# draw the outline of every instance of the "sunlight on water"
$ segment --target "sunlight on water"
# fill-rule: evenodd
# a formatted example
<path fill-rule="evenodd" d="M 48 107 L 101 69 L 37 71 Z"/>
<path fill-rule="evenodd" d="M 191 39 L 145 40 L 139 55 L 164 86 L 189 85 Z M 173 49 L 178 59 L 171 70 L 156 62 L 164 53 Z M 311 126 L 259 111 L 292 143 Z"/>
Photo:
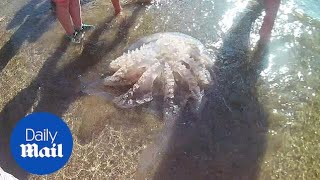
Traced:
<path fill-rule="evenodd" d="M 71 174 L 73 178 L 83 177 L 121 179 L 133 179 L 139 153 L 152 141 L 152 135 L 157 134 L 163 122 L 154 114 L 137 111 L 123 111 L 115 108 L 111 102 L 91 97 L 81 97 L 75 102 L 70 103 L 68 98 L 78 98 L 78 80 L 83 77 L 93 81 L 106 74 L 111 61 L 122 55 L 126 48 L 141 37 L 160 32 L 178 32 L 187 34 L 201 41 L 212 54 L 220 48 L 224 37 L 232 25 L 239 12 L 247 6 L 249 0 L 155 0 L 149 5 L 144 6 L 132 16 L 133 9 L 130 5 L 123 8 L 130 21 L 121 24 L 121 19 L 112 20 L 113 9 L 109 1 L 98 0 L 83 6 L 85 20 L 97 24 L 97 37 L 87 39 L 85 52 L 81 48 L 63 46 L 63 29 L 53 20 L 34 42 L 26 37 L 34 36 L 31 27 L 43 17 L 52 17 L 47 1 L 39 1 L 37 5 L 24 11 L 17 13 L 24 5 L 34 1 L 20 1 L 0 2 L 4 7 L 0 13 L 0 29 L 1 46 L 6 44 L 11 37 L 16 49 L 16 54 L 1 73 L 1 107 L 5 107 L 12 99 L 14 108 L 4 110 L 16 116 L 15 110 L 20 108 L 24 111 L 23 103 L 30 103 L 25 112 L 36 110 L 42 105 L 44 110 L 52 108 L 65 117 L 75 130 L 80 129 L 77 136 L 89 136 L 93 130 L 99 131 L 87 145 L 77 143 L 74 157 L 66 168 L 53 175 L 57 180 Z M 316 160 L 319 160 L 319 117 L 320 47 L 319 2 L 315 0 L 284 0 L 281 4 L 272 34 L 268 57 L 263 62 L 263 66 L 257 84 L 259 100 L 269 119 L 266 154 L 261 165 L 261 179 L 318 179 L 320 167 Z M 254 24 L 250 36 L 250 47 L 252 51 L 259 38 L 259 31 L 265 14 L 263 11 Z M 6 28 L 18 13 L 18 26 L 6 31 Z M 224 141 L 223 137 L 221 142 L 232 146 L 234 142 Z M 235 121 L 231 126 L 238 126 L 242 122 Z M 218 126 L 215 131 L 223 131 Z M 234 112 L 233 117 L 241 112 Z"/>
<path fill-rule="evenodd" d="M 300 1 L 288 0 L 283 3 L 280 8 L 271 40 L 269 57 L 266 61 L 265 69 L 261 73 L 261 78 L 264 84 L 262 86 L 267 94 L 261 98 L 268 104 L 271 117 L 269 133 L 271 137 L 269 140 L 270 148 L 268 148 L 262 175 L 268 179 L 317 179 L 315 174 L 318 174 L 317 166 L 311 165 L 320 159 L 315 159 L 316 149 L 320 144 L 313 139 L 315 133 L 317 133 L 319 128 L 319 114 L 316 109 L 320 107 L 313 105 L 319 102 L 319 70 L 319 61 L 320 56 L 319 51 L 319 29 L 318 22 L 315 20 L 316 16 L 312 16 L 311 9 L 305 7 L 312 6 L 316 6 L 316 3 L 309 3 L 312 1 Z M 302 159 L 305 163 L 299 163 Z M 307 6 L 300 6 L 304 4 Z"/>
<path fill-rule="evenodd" d="M 296 83 L 306 81 L 306 78 L 312 74 L 312 69 L 309 68 L 309 71 L 296 69 L 296 63 L 300 63 L 300 59 L 294 56 L 298 55 L 295 52 L 306 48 L 305 45 L 300 45 L 301 41 L 298 40 L 304 36 L 308 36 L 313 34 L 313 28 L 306 24 L 304 24 L 300 21 L 295 19 L 292 15 L 294 11 L 298 11 L 303 14 L 303 11 L 299 10 L 294 1 L 290 0 L 280 6 L 276 23 L 271 40 L 272 44 L 271 47 L 271 51 L 267 62 L 267 66 L 260 74 L 263 79 L 268 83 L 270 88 L 276 88 L 273 90 L 277 91 L 281 89 L 286 90 L 288 89 L 285 87 L 289 87 L 294 88 Z M 292 100 L 295 99 L 295 94 L 290 95 Z M 290 117 L 293 115 L 290 113 L 284 113 Z M 287 37 L 294 37 L 288 41 L 287 42 Z M 282 104 L 288 107 L 288 109 L 292 108 L 291 106 L 287 106 L 287 104 Z M 303 88 L 303 91 L 307 91 L 311 89 L 307 89 Z M 311 96 L 312 91 L 309 91 L 309 95 L 306 96 Z"/>
<path fill-rule="evenodd" d="M 274 61 L 275 55 L 271 54 L 269 54 L 268 63 L 268 67 L 263 70 L 260 74 L 262 76 L 268 76 L 269 72 L 270 72 L 272 67 L 275 63 Z"/>
<path fill-rule="evenodd" d="M 231 3 L 235 6 L 233 7 L 232 7 L 228 10 L 225 13 L 222 17 L 218 24 L 219 25 L 222 32 L 222 33 L 226 33 L 229 30 L 233 23 L 233 21 L 237 14 L 243 10 L 247 6 L 248 2 L 249 1 L 239 0 L 227 0 L 228 3 Z"/>
<path fill-rule="evenodd" d="M 233 5 L 233 8 L 231 5 L 231 8 L 225 12 L 221 19 L 218 23 L 219 29 L 218 33 L 218 37 L 219 37 L 213 45 L 213 47 L 218 48 L 220 48 L 222 44 L 223 39 L 222 39 L 225 34 L 226 34 L 233 24 L 233 22 L 239 12 L 243 11 L 246 7 L 248 3 L 248 1 L 240 0 L 228 0 L 227 2 Z"/>

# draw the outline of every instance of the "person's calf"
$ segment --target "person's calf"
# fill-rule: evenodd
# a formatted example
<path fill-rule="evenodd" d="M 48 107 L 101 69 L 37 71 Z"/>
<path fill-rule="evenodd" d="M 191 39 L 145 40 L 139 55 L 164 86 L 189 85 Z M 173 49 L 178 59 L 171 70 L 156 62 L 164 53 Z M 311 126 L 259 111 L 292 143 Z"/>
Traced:
<path fill-rule="evenodd" d="M 121 8 L 120 0 L 111 0 L 112 3 L 114 8 L 115 13 L 113 14 L 118 15 L 122 10 L 122 6 Z"/>
<path fill-rule="evenodd" d="M 75 31 L 73 24 L 70 17 L 69 8 L 68 3 L 63 1 L 62 2 L 58 1 L 56 2 L 56 15 L 60 23 L 64 29 L 67 35 L 72 35 Z"/>

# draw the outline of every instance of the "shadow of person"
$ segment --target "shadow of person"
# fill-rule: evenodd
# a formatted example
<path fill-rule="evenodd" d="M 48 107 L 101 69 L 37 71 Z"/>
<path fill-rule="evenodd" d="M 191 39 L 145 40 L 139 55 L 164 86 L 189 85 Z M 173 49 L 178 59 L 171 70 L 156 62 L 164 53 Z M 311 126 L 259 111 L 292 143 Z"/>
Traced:
<path fill-rule="evenodd" d="M 50 4 L 48 1 L 38 0 L 32 0 L 21 8 L 15 15 L 14 17 L 7 26 L 5 30 L 9 30 L 14 28 L 18 28 L 0 50 L 0 73 L 9 62 L 17 53 L 25 41 L 34 43 L 47 31 L 48 31 L 52 24 L 55 22 L 56 18 L 50 11 Z M 82 0 L 80 5 L 83 5 L 93 1 L 94 0 Z"/>
<path fill-rule="evenodd" d="M 50 12 L 49 8 L 49 4 L 47 1 L 37 0 L 32 0 L 20 9 L 15 15 L 11 22 L 8 24 L 6 29 L 9 30 L 18 27 L 17 29 L 10 38 L 3 46 L 0 50 L 0 73 L 10 60 L 14 57 L 21 47 L 25 41 L 30 42 L 34 42 L 40 38 L 50 27 L 55 21 L 55 17 Z"/>
<path fill-rule="evenodd" d="M 129 32 L 129 29 L 135 21 L 138 14 L 144 7 L 140 5 L 127 5 L 125 8 L 129 6 L 133 8 L 132 16 L 128 17 L 121 23 L 120 27 L 117 31 L 116 35 L 112 41 L 100 44 L 97 42 L 102 34 L 106 31 L 110 30 L 111 25 L 110 25 L 114 18 L 113 16 L 108 18 L 96 28 L 88 38 L 88 42 L 84 46 L 82 53 L 72 61 L 60 70 L 57 70 L 57 64 L 68 48 L 69 42 L 62 41 L 59 47 L 45 62 L 45 63 L 39 72 L 37 77 L 32 81 L 28 87 L 22 90 L 12 99 L 6 104 L 0 114 L 0 158 L 0 162 L 2 169 L 20 179 L 27 179 L 28 173 L 21 169 L 15 162 L 11 155 L 9 146 L 10 136 L 15 124 L 29 112 L 32 111 L 36 112 L 41 111 L 50 112 L 59 116 L 62 116 L 70 104 L 80 96 L 76 88 L 79 86 L 79 75 L 83 74 L 91 67 L 98 63 L 115 48 L 122 42 L 125 42 Z M 98 49 L 99 52 L 92 53 L 91 49 Z"/>
<path fill-rule="evenodd" d="M 256 51 L 250 55 L 249 47 L 250 33 L 253 22 L 257 19 L 262 10 L 261 4 L 249 4 L 246 10 L 233 25 L 224 39 L 222 47 L 218 51 L 216 64 L 217 68 L 216 73 L 216 82 L 205 95 L 205 100 L 203 108 L 200 112 L 200 117 L 192 112 L 187 105 L 181 115 L 167 132 L 172 131 L 167 141 L 163 140 L 156 140 L 155 145 L 148 149 L 142 155 L 137 175 L 137 179 L 167 179 L 200 180 L 217 179 L 221 180 L 240 179 L 258 179 L 260 164 L 263 157 L 266 145 L 266 135 L 268 128 L 267 117 L 258 99 L 256 85 L 259 72 L 257 67 L 261 66 L 261 59 L 264 58 L 266 50 L 266 43 L 259 42 Z M 154 164 L 148 167 L 148 163 L 145 162 L 151 159 Z M 167 134 L 161 134 L 159 138 L 163 138 Z"/>
<path fill-rule="evenodd" d="M 10 136 L 13 129 L 17 121 L 26 115 L 31 109 L 33 105 L 36 101 L 38 97 L 41 86 L 41 79 L 46 77 L 46 73 L 50 70 L 51 65 L 53 68 L 66 51 L 69 43 L 65 41 L 62 41 L 59 46 L 51 56 L 46 60 L 46 64 L 44 66 L 40 71 L 38 77 L 26 88 L 22 90 L 11 100 L 6 104 L 0 114 L 0 163 L 2 168 L 19 179 L 27 179 L 28 173 L 26 172 L 17 165 L 11 154 L 9 146 Z"/>
<path fill-rule="evenodd" d="M 79 88 L 80 83 L 79 76 L 85 73 L 92 67 L 101 61 L 105 57 L 118 47 L 121 43 L 126 42 L 129 32 L 130 27 L 133 25 L 137 18 L 139 12 L 144 9 L 144 6 L 136 4 L 129 5 L 123 7 L 125 8 L 134 8 L 131 16 L 125 18 L 121 23 L 114 37 L 111 41 L 106 41 L 101 43 L 97 43 L 101 35 L 107 31 L 110 30 L 113 19 L 113 17 L 109 18 L 98 26 L 92 34 L 88 38 L 88 43 L 85 44 L 82 53 L 71 62 L 51 77 L 42 90 L 40 100 L 34 110 L 36 112 L 40 111 L 44 111 L 51 112 L 59 116 L 63 115 L 67 109 L 69 105 L 82 95 Z"/>

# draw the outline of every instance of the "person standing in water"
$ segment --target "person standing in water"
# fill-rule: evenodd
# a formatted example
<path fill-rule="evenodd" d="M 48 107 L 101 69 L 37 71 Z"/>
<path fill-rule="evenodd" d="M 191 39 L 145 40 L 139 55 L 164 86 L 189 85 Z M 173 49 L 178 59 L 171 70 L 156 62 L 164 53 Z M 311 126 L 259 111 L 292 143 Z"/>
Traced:
<path fill-rule="evenodd" d="M 112 3 L 114 8 L 115 14 L 115 15 L 119 15 L 117 14 L 121 13 L 122 9 L 120 2 L 120 0 L 111 0 Z M 136 0 L 136 2 L 143 3 L 149 3 L 152 1 L 150 0 Z"/>
<path fill-rule="evenodd" d="M 261 27 L 259 32 L 260 38 L 264 41 L 269 41 L 269 40 L 271 36 L 271 32 L 273 28 L 275 20 L 280 5 L 280 1 L 282 0 L 263 0 L 262 2 L 265 9 L 265 12 L 266 14 L 263 20 L 263 23 Z"/>
<path fill-rule="evenodd" d="M 94 27 L 93 25 L 83 24 L 81 16 L 81 13 L 80 0 L 53 0 L 55 4 L 55 7 L 56 15 L 60 23 L 64 29 L 66 33 L 67 38 L 72 42 L 75 43 L 80 43 L 81 40 L 83 36 L 83 32 L 87 30 L 93 29 Z"/>
<path fill-rule="evenodd" d="M 120 5 L 120 0 L 111 0 L 112 3 L 114 8 L 115 14 L 116 15 L 118 15 L 122 10 L 121 3 Z"/>

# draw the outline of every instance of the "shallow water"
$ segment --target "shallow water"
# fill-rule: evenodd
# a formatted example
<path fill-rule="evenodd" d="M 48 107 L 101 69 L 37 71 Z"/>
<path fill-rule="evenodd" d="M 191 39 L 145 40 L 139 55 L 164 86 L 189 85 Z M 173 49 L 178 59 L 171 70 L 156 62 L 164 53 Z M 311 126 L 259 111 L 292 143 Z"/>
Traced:
<path fill-rule="evenodd" d="M 8 134 L 16 121 L 32 111 L 49 111 L 63 117 L 71 127 L 75 138 L 75 146 L 73 155 L 68 165 L 58 172 L 44 178 L 49 179 L 73 179 L 83 178 L 92 179 L 131 179 L 139 176 L 135 174 L 141 153 L 147 148 L 164 126 L 160 116 L 151 112 L 145 107 L 129 110 L 118 109 L 113 104 L 98 97 L 85 96 L 81 92 L 81 80 L 92 81 L 109 73 L 107 67 L 110 61 L 121 55 L 128 46 L 141 37 L 157 32 L 176 31 L 190 35 L 198 39 L 213 53 L 218 51 L 225 36 L 238 12 L 246 7 L 247 0 L 207 0 L 195 1 L 157 0 L 149 5 L 127 4 L 124 8 L 126 18 L 113 18 L 110 1 L 87 1 L 83 8 L 84 21 L 97 24 L 95 31 L 87 34 L 85 42 L 78 46 L 72 46 L 62 39 L 63 31 L 50 11 L 48 2 L 34 0 L 30 1 L 0 1 L 1 10 L 0 15 L 0 58 L 0 95 L 1 144 L 1 157 L 8 156 Z M 230 85 L 230 89 L 225 88 L 227 96 L 210 109 L 208 116 L 214 116 L 214 122 L 206 121 L 200 122 L 186 114 L 182 118 L 175 129 L 172 145 L 156 166 L 147 170 L 147 177 L 173 179 L 187 179 L 193 177 L 203 178 L 214 177 L 220 179 L 240 178 L 245 179 L 319 179 L 320 159 L 319 149 L 320 119 L 319 109 L 320 55 L 320 28 L 318 4 L 310 0 L 300 1 L 287 0 L 282 2 L 269 46 L 268 54 L 259 67 L 259 76 L 251 82 L 245 79 L 254 93 L 242 93 L 242 87 Z M 1 168 L 23 179 L 28 176 L 14 164 L 12 158 L 0 158 Z M 260 16 L 254 25 L 250 36 L 252 49 L 259 38 L 257 34 L 262 20 Z M 150 166 L 146 161 L 155 160 L 151 149 L 151 153 L 146 152 L 140 159 L 140 166 Z M 239 77 L 253 76 L 239 72 Z M 242 81 L 234 77 L 230 77 L 229 81 Z"/>

